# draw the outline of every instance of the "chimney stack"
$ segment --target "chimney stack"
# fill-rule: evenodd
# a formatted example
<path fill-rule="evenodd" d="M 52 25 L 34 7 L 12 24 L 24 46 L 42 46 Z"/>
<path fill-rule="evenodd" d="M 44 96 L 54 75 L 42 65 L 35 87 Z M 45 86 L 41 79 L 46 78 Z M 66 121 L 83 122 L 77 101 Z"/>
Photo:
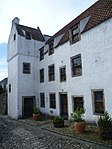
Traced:
<path fill-rule="evenodd" d="M 16 17 L 12 20 L 12 24 L 19 24 L 20 19 Z"/>

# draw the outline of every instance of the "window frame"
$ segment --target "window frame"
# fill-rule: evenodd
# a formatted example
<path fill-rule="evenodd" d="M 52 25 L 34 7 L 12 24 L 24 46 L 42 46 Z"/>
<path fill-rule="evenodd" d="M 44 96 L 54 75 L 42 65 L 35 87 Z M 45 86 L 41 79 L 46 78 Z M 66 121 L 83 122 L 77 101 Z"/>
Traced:
<path fill-rule="evenodd" d="M 66 70 L 66 66 L 63 66 L 59 68 L 60 78 L 60 82 L 66 82 Z M 63 74 L 62 69 L 65 69 L 64 73 Z M 64 78 L 64 79 L 63 80 L 63 78 Z"/>
<path fill-rule="evenodd" d="M 31 32 L 25 31 L 25 37 L 27 40 L 31 40 Z"/>
<path fill-rule="evenodd" d="M 104 93 L 104 89 L 93 89 L 91 90 L 92 100 L 93 114 L 96 115 L 104 115 L 105 109 L 105 100 Z M 102 95 L 103 99 L 102 100 L 98 100 L 97 102 L 97 100 L 95 101 L 94 97 L 95 99 L 94 95 L 95 97 L 94 93 L 96 92 L 102 92 Z M 103 109 L 102 111 L 104 112 L 100 112 L 100 110 L 98 108 L 99 111 L 96 112 L 96 108 L 95 110 L 96 107 L 95 103 L 102 103 Z"/>
<path fill-rule="evenodd" d="M 51 64 L 53 65 L 49 65 L 48 68 L 48 78 L 49 82 L 54 81 L 55 81 L 55 64 Z M 49 70 L 52 69 L 51 66 L 52 68 L 53 66 L 53 71 Z"/>
<path fill-rule="evenodd" d="M 75 111 L 77 107 L 83 107 L 84 109 L 84 96 L 72 96 L 72 105 L 73 113 Z M 82 102 L 83 106 L 79 106 L 75 107 L 74 104 L 75 106 L 75 102 L 73 101 L 77 100 L 79 99 L 77 98 L 82 98 Z M 77 102 L 78 101 L 76 101 L 76 102 Z M 81 102 L 80 101 L 80 103 L 81 103 Z M 78 102 L 78 104 L 79 104 L 79 103 Z"/>
<path fill-rule="evenodd" d="M 43 68 L 41 69 L 40 69 L 39 73 L 40 71 L 40 83 L 43 83 L 44 81 L 44 68 Z"/>
<path fill-rule="evenodd" d="M 50 44 L 49 42 L 49 53 L 48 51 L 49 55 L 52 55 L 54 52 L 54 45 L 52 41 Z"/>
<path fill-rule="evenodd" d="M 52 109 L 56 109 L 56 93 L 52 93 L 54 92 L 50 93 L 49 94 L 49 107 Z M 50 95 L 54 95 L 54 98 L 50 98 Z M 53 106 L 52 104 L 53 102 Z"/>
<path fill-rule="evenodd" d="M 31 63 L 25 62 L 23 62 L 23 73 L 26 74 L 31 74 Z M 29 68 L 30 69 L 27 68 L 26 70 L 25 65 L 30 65 L 28 66 Z"/>
<path fill-rule="evenodd" d="M 42 92 L 40 94 L 40 106 L 41 108 L 45 108 L 45 94 L 46 93 Z"/>
<path fill-rule="evenodd" d="M 82 76 L 82 61 L 81 54 L 77 54 L 79 55 L 76 55 L 70 58 L 71 60 L 71 71 L 72 77 L 75 77 Z M 74 59 L 77 59 L 80 58 L 80 64 L 76 65 L 74 63 Z M 75 74 L 74 75 L 75 69 L 77 69 L 78 68 L 79 66 L 80 72 Z"/>
<path fill-rule="evenodd" d="M 40 49 L 40 61 L 44 59 L 44 47 Z"/>
<path fill-rule="evenodd" d="M 80 24 L 79 23 L 77 24 L 73 27 L 70 29 L 70 44 L 73 44 L 81 40 L 80 28 Z M 74 32 L 75 32 L 75 33 L 74 34 Z"/>

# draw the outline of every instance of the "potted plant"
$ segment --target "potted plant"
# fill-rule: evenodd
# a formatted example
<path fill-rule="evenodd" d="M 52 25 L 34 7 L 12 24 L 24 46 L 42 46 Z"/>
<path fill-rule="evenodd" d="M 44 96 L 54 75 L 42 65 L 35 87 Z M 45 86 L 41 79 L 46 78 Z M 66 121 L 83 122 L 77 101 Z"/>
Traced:
<path fill-rule="evenodd" d="M 105 112 L 103 116 L 99 116 L 101 117 L 99 118 L 97 123 L 98 123 L 99 130 L 100 136 L 102 139 L 112 139 L 112 119 L 108 113 L 109 112 Z"/>
<path fill-rule="evenodd" d="M 85 112 L 85 110 L 82 106 L 81 108 L 79 107 L 72 113 L 71 114 L 72 119 L 74 122 L 74 129 L 76 133 L 83 133 L 85 130 L 86 126 L 86 122 L 85 121 L 82 117 L 82 116 Z"/>
<path fill-rule="evenodd" d="M 61 116 L 54 116 L 52 122 L 53 120 L 54 127 L 60 128 L 58 127 L 64 127 L 64 118 Z"/>
<path fill-rule="evenodd" d="M 33 112 L 33 119 L 36 120 L 40 120 L 41 118 L 41 114 L 40 110 L 36 107 L 34 107 Z"/>

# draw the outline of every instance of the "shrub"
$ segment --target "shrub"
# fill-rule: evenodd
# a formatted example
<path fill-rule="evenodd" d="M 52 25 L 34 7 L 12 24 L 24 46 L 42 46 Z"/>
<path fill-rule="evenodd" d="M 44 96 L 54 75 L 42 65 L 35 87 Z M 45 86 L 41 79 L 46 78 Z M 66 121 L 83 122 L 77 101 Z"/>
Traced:
<path fill-rule="evenodd" d="M 74 122 L 81 122 L 85 120 L 83 119 L 82 116 L 85 112 L 85 110 L 82 106 L 81 109 L 79 106 L 72 114 L 71 112 L 71 117 L 72 117 Z"/>
<path fill-rule="evenodd" d="M 54 116 L 53 119 L 54 124 L 56 122 L 60 122 L 64 121 L 64 118 L 61 116 Z"/>
<path fill-rule="evenodd" d="M 104 115 L 105 116 L 100 116 L 100 118 L 98 120 L 98 125 L 100 129 L 111 128 L 112 128 L 112 120 L 109 114 L 107 113 L 109 112 L 105 112 Z"/>
<path fill-rule="evenodd" d="M 33 112 L 33 114 L 41 114 L 40 110 L 36 107 L 34 107 Z"/>

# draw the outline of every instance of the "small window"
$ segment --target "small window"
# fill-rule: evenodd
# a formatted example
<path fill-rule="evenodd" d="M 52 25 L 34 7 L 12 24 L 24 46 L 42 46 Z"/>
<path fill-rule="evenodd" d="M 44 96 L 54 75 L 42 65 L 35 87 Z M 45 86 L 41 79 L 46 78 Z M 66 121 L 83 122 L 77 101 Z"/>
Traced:
<path fill-rule="evenodd" d="M 104 95 L 103 90 L 92 90 L 93 106 L 93 110 L 94 114 L 104 114 L 104 110 L 105 112 L 104 107 Z"/>
<path fill-rule="evenodd" d="M 61 69 L 60 67 L 60 82 L 66 81 L 66 67 L 62 67 Z"/>
<path fill-rule="evenodd" d="M 28 74 L 30 74 L 30 63 L 23 63 L 23 73 Z"/>
<path fill-rule="evenodd" d="M 73 111 L 74 111 L 78 108 L 84 107 L 84 104 L 83 97 L 73 97 Z"/>
<path fill-rule="evenodd" d="M 77 55 L 71 58 L 71 65 L 72 77 L 79 76 L 83 75 L 82 74 L 82 67 L 81 58 L 81 54 L 80 54 L 78 55 Z"/>
<path fill-rule="evenodd" d="M 40 61 L 44 59 L 44 48 L 41 48 L 40 51 Z"/>
<path fill-rule="evenodd" d="M 53 42 L 52 41 L 49 45 L 49 55 L 52 55 L 54 52 Z"/>
<path fill-rule="evenodd" d="M 16 40 L 16 34 L 14 34 L 14 40 Z"/>
<path fill-rule="evenodd" d="M 48 66 L 48 69 L 49 73 L 48 71 L 49 75 L 48 73 L 49 77 L 49 81 L 54 81 L 55 79 L 55 74 L 54 65 L 50 65 L 52 66 Z"/>
<path fill-rule="evenodd" d="M 77 42 L 81 39 L 80 30 L 79 24 L 74 27 L 70 29 L 70 43 L 72 44 Z"/>
<path fill-rule="evenodd" d="M 42 69 L 40 69 L 40 83 L 44 82 L 44 68 Z"/>
<path fill-rule="evenodd" d="M 45 97 L 44 93 L 40 93 L 40 107 L 45 108 Z"/>
<path fill-rule="evenodd" d="M 51 93 L 49 94 L 50 104 L 50 108 L 56 109 L 56 98 L 55 93 Z"/>
<path fill-rule="evenodd" d="M 11 84 L 9 84 L 9 92 L 11 92 Z"/>
<path fill-rule="evenodd" d="M 31 33 L 26 31 L 25 34 L 26 39 L 31 40 Z"/>

